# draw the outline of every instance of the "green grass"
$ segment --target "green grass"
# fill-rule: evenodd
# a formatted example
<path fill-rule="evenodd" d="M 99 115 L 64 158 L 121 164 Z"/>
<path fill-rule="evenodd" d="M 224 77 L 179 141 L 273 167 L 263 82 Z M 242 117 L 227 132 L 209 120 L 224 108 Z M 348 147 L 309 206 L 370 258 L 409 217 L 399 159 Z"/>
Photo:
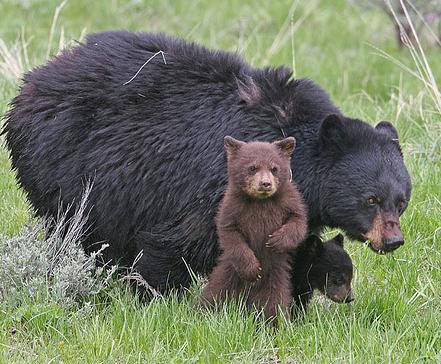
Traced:
<path fill-rule="evenodd" d="M 411 204 L 401 220 L 407 243 L 391 256 L 377 256 L 360 243 L 348 243 L 347 247 L 356 266 L 354 285 L 356 299 L 351 306 L 332 304 L 321 299 L 314 300 L 307 316 L 296 322 L 283 322 L 277 333 L 262 324 L 261 320 L 232 304 L 217 312 L 203 313 L 194 308 L 197 286 L 183 297 L 159 298 L 144 306 L 120 283 L 79 310 L 65 308 L 44 299 L 29 300 L 16 307 L 0 306 L 0 362 L 115 362 L 238 362 L 306 362 L 381 362 L 404 363 L 441 361 L 441 142 L 441 116 L 427 94 L 423 84 L 387 60 L 378 56 L 371 44 L 384 50 L 410 67 L 415 68 L 408 51 L 396 49 L 393 30 L 388 18 L 380 12 L 363 12 L 344 1 L 324 1 L 300 2 L 294 12 L 294 21 L 305 19 L 292 36 L 284 36 L 284 26 L 291 8 L 290 1 L 204 0 L 198 1 L 82 1 L 69 1 L 62 10 L 55 27 L 51 53 L 56 53 L 62 30 L 66 40 L 78 39 L 84 28 L 88 32 L 125 28 L 130 30 L 161 31 L 182 36 L 212 47 L 239 51 L 255 66 L 294 64 L 297 77 L 309 77 L 325 87 L 345 114 L 374 122 L 390 119 L 399 130 L 405 158 L 414 186 Z M 0 36 L 10 48 L 25 34 L 30 67 L 44 62 L 54 10 L 59 3 L 48 0 L 23 1 L 2 0 L 0 4 Z M 10 170 L 7 153 L 3 146 L 0 151 L 0 234 L 15 235 L 31 216 L 31 211 Z M 16 92 L 17 84 L 0 75 L 0 113 L 6 112 L 8 103 Z M 440 48 L 424 50 L 435 77 L 441 78 Z"/>

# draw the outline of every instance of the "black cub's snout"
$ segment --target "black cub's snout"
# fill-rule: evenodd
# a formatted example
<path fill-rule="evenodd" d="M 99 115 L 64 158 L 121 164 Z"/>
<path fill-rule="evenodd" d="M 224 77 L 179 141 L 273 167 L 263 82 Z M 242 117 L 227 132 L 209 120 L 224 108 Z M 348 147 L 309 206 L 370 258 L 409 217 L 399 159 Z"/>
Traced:
<path fill-rule="evenodd" d="M 346 297 L 344 301 L 344 303 L 349 303 L 353 301 L 354 301 L 355 297 L 351 290 L 347 296 Z"/>

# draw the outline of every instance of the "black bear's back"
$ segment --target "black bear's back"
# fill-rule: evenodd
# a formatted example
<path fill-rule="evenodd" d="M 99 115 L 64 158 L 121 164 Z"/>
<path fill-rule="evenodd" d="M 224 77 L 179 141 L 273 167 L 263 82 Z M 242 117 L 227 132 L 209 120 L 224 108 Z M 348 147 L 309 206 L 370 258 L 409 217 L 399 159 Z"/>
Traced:
<path fill-rule="evenodd" d="M 115 255 L 128 252 L 127 245 L 140 230 L 148 230 L 164 221 L 192 225 L 187 212 L 203 208 L 192 215 L 205 216 L 207 220 L 196 222 L 211 227 L 217 203 L 220 199 L 225 178 L 219 176 L 226 169 L 222 138 L 227 134 L 234 134 L 239 125 L 232 125 L 230 121 L 240 111 L 233 108 L 237 105 L 236 76 L 248 66 L 238 57 L 228 53 L 211 51 L 206 48 L 162 35 L 130 33 L 122 31 L 90 35 L 84 44 L 67 51 L 26 75 L 20 94 L 14 99 L 5 124 L 6 140 L 18 178 L 38 214 L 57 216 L 61 196 L 65 205 L 78 201 L 87 179 L 92 180 L 94 184 L 90 197 L 91 210 L 90 219 L 95 225 L 93 230 L 97 240 L 110 240 L 114 248 L 121 247 Z M 205 226 L 197 229 L 182 243 L 190 245 L 198 239 L 206 239 L 209 229 Z M 212 256 L 213 252 L 208 248 L 205 253 Z M 140 69 L 151 56 L 150 62 Z"/>
<path fill-rule="evenodd" d="M 294 154 L 294 177 L 302 189 L 313 179 L 308 173 L 304 182 L 302 175 L 310 166 L 309 150 L 314 150 L 318 125 L 325 115 L 338 111 L 321 88 L 307 80 L 291 80 L 289 71 L 284 68 L 254 69 L 235 54 L 210 49 L 163 35 L 117 31 L 89 35 L 85 43 L 65 52 L 26 75 L 19 95 L 13 100 L 4 128 L 7 146 L 11 152 L 12 166 L 38 215 L 58 216 L 60 199 L 65 205 L 78 202 L 88 179 L 94 182 L 89 201 L 91 208 L 89 222 L 94 226 L 85 246 L 104 240 L 110 243 L 107 257 L 129 265 L 139 250 L 144 250 L 144 258 L 139 264 L 144 277 L 153 285 L 162 287 L 166 281 L 174 285 L 189 284 L 188 265 L 198 273 L 210 272 L 218 253 L 214 223 L 214 216 L 226 185 L 226 159 L 223 147 L 223 137 L 228 134 L 243 140 L 274 141 L 286 134 L 297 137 L 299 151 Z M 239 91 L 239 84 L 245 85 L 252 78 L 260 90 L 257 107 L 249 106 Z"/>

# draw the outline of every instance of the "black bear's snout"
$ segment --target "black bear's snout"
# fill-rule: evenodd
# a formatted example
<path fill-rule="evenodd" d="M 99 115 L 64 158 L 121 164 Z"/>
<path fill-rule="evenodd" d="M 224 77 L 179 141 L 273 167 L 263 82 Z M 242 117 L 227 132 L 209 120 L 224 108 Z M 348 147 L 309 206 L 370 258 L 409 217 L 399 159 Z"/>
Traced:
<path fill-rule="evenodd" d="M 383 245 L 385 249 L 385 251 L 390 252 L 395 250 L 399 247 L 404 244 L 404 239 L 402 235 L 397 235 L 399 236 L 395 236 L 387 238 L 383 241 Z"/>

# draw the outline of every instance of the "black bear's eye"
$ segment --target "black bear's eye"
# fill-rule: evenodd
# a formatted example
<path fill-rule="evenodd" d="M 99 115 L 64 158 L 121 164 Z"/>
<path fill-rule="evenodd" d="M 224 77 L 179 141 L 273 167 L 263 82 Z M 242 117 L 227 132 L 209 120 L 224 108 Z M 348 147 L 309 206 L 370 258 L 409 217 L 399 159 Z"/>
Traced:
<path fill-rule="evenodd" d="M 257 173 L 256 172 L 257 170 L 257 166 L 253 165 L 251 165 L 248 169 L 251 174 Z"/>
<path fill-rule="evenodd" d="M 333 280 L 333 283 L 336 285 L 340 285 L 344 284 L 345 281 L 343 277 L 339 276 L 337 278 L 336 276 Z"/>
<path fill-rule="evenodd" d="M 375 196 L 371 196 L 367 199 L 367 203 L 372 206 L 373 205 L 375 205 L 379 203 L 379 199 Z"/>
<path fill-rule="evenodd" d="M 398 210 L 400 214 L 403 212 L 406 206 L 406 201 L 400 201 L 398 205 Z"/>
<path fill-rule="evenodd" d="M 278 168 L 276 167 L 272 167 L 271 169 L 271 173 L 274 175 L 276 175 L 278 171 Z"/>

